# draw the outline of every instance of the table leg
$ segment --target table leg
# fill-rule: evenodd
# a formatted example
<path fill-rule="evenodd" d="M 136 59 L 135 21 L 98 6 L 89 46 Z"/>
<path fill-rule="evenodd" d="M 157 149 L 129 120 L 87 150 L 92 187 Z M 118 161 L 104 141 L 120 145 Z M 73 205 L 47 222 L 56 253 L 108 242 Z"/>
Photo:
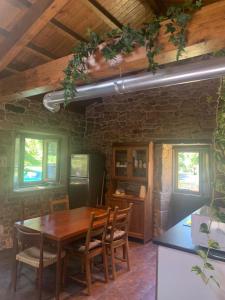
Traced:
<path fill-rule="evenodd" d="M 61 288 L 61 252 L 62 248 L 61 243 L 59 240 L 57 243 L 57 258 L 56 275 L 56 300 L 60 300 L 59 299 Z"/>

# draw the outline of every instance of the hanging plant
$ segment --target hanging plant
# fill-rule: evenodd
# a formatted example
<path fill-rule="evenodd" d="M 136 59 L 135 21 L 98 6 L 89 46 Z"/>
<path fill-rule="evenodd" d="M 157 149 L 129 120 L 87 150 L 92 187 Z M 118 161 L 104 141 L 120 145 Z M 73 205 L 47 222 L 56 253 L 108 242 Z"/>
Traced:
<path fill-rule="evenodd" d="M 176 57 L 177 61 L 178 61 L 180 57 L 185 50 L 187 35 L 187 26 L 191 19 L 193 11 L 200 8 L 202 6 L 202 2 L 201 0 L 199 1 L 195 1 L 193 4 L 192 1 L 186 1 L 183 5 L 173 6 L 169 8 L 167 12 L 167 16 L 170 21 L 170 22 L 166 24 L 166 33 L 170 33 L 169 37 L 169 41 L 174 44 L 175 47 L 177 47 L 177 53 Z"/>
<path fill-rule="evenodd" d="M 118 55 L 127 55 L 134 51 L 136 47 L 146 46 L 146 54 L 149 64 L 148 70 L 154 72 L 158 69 L 158 64 L 155 60 L 156 55 L 158 55 L 163 48 L 159 45 L 158 38 L 162 21 L 167 19 L 170 21 L 166 26 L 166 34 L 170 32 L 168 40 L 176 46 L 177 50 L 177 60 L 179 59 L 183 52 L 186 45 L 187 26 L 192 16 L 193 11 L 200 8 L 202 3 L 201 0 L 197 0 L 192 3 L 192 1 L 188 1 L 179 6 L 173 6 L 168 9 L 166 16 L 155 17 L 150 22 L 145 24 L 141 29 L 135 29 L 128 25 L 123 26 L 121 30 L 113 30 L 100 37 L 97 33 L 91 32 L 89 35 L 89 42 L 81 42 L 72 50 L 73 58 L 68 63 L 67 67 L 64 71 L 65 77 L 62 84 L 64 89 L 65 104 L 76 95 L 76 83 L 80 81 L 85 81 L 88 79 L 87 74 L 87 61 L 90 56 L 94 55 L 97 50 L 100 51 L 105 60 L 108 61 L 116 60 Z"/>
<path fill-rule="evenodd" d="M 220 210 L 219 206 L 224 206 L 225 202 L 225 159 L 225 79 L 221 79 L 216 106 L 216 128 L 213 136 L 212 151 L 212 164 L 213 168 L 212 173 L 211 193 L 210 214 L 209 224 L 203 223 L 200 226 L 200 232 L 206 234 L 208 238 L 208 248 L 206 249 L 199 250 L 198 253 L 202 260 L 202 265 L 196 265 L 192 267 L 192 271 L 202 278 L 202 279 L 207 285 L 209 281 L 214 281 L 219 288 L 221 286 L 215 277 L 215 269 L 213 265 L 209 260 L 209 257 L 212 250 L 217 250 L 221 248 L 218 242 L 210 238 L 211 227 L 214 220 L 225 223 L 225 213 Z"/>

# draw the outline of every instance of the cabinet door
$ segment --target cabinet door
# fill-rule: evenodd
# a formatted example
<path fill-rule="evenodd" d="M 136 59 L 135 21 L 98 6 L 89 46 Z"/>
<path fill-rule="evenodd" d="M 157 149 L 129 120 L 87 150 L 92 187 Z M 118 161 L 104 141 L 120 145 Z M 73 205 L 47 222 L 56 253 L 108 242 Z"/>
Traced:
<path fill-rule="evenodd" d="M 132 148 L 131 151 L 132 159 L 131 157 L 132 162 L 131 167 L 131 176 L 136 179 L 147 179 L 148 160 L 148 156 L 147 149 L 146 147 L 134 147 L 136 148 Z"/>
<path fill-rule="evenodd" d="M 120 209 L 126 208 L 126 200 L 120 198 L 116 199 L 118 198 L 111 198 L 109 201 L 109 205 L 113 210 L 117 205 L 119 208 Z"/>
<path fill-rule="evenodd" d="M 119 178 L 125 178 L 129 176 L 129 152 L 128 148 L 124 147 L 117 147 L 113 149 L 113 176 Z"/>
<path fill-rule="evenodd" d="M 140 201 L 128 201 L 128 206 L 130 203 L 134 203 L 133 204 L 131 215 L 129 230 L 129 236 L 130 236 L 138 238 L 144 238 L 144 202 Z"/>

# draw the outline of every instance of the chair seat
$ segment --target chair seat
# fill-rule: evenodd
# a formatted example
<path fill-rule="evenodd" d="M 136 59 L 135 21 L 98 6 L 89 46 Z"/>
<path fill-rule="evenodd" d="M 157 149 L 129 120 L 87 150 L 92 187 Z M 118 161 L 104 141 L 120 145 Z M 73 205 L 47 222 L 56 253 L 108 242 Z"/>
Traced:
<path fill-rule="evenodd" d="M 125 236 L 126 232 L 122 230 L 115 230 L 114 234 L 113 235 L 113 239 L 114 241 L 120 239 Z M 110 234 L 109 233 L 106 237 L 106 241 L 109 242 L 111 237 L 110 238 Z"/>
<path fill-rule="evenodd" d="M 71 244 L 68 248 L 68 250 L 74 252 L 72 251 L 77 251 L 83 253 L 81 252 L 85 252 L 86 248 L 85 244 L 82 244 L 78 242 L 76 243 Z M 89 243 L 89 250 L 92 250 L 98 247 L 102 246 L 102 241 L 97 239 L 95 239 Z"/>
<path fill-rule="evenodd" d="M 39 268 L 40 256 L 40 249 L 36 247 L 31 247 L 29 248 L 28 248 L 23 251 L 19 252 L 16 256 L 16 260 L 27 264 L 32 266 L 36 268 Z M 43 251 L 43 267 L 46 267 L 57 262 L 57 254 L 52 251 L 48 250 L 49 251 Z M 62 258 L 65 256 L 65 252 L 63 251 L 61 255 L 61 259 Z"/>

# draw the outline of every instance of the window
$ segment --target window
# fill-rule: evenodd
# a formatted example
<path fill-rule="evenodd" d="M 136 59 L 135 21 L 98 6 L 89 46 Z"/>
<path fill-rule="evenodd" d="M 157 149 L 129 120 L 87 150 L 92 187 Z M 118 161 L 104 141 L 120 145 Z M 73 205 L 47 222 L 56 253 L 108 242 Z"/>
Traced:
<path fill-rule="evenodd" d="M 15 147 L 15 153 L 14 176 L 14 188 L 26 187 L 29 186 L 42 185 L 52 183 L 57 183 L 59 180 L 59 174 L 60 158 L 59 154 L 60 146 L 60 139 L 56 137 L 52 136 L 44 135 L 19 134 L 16 138 Z"/>
<path fill-rule="evenodd" d="M 209 191 L 209 152 L 207 147 L 202 147 L 202 148 L 194 146 L 187 147 L 174 147 L 174 191 L 179 192 L 197 194 L 201 194 Z"/>

